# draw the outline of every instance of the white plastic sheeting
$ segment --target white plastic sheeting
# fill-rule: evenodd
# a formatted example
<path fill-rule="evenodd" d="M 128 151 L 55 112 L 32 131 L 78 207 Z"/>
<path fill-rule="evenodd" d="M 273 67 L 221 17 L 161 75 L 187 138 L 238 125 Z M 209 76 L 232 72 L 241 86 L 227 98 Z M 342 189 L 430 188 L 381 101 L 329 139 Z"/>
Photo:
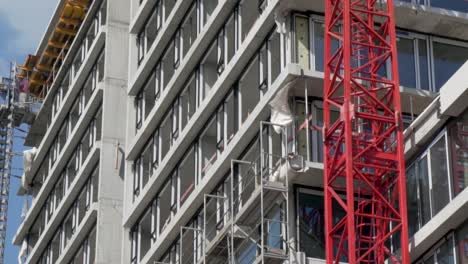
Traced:
<path fill-rule="evenodd" d="M 290 85 L 286 85 L 286 87 L 282 88 L 270 102 L 269 104 L 271 108 L 271 122 L 278 125 L 285 126 L 285 127 L 291 124 L 294 120 L 294 118 L 289 105 L 289 97 Z M 281 133 L 281 127 L 277 126 L 272 126 L 277 134 Z"/>
<path fill-rule="evenodd" d="M 274 172 L 269 175 L 269 181 L 274 182 L 285 182 L 287 176 L 289 183 L 293 182 L 296 177 L 300 174 L 305 172 L 309 169 L 304 166 L 304 161 L 302 157 L 294 154 L 288 154 L 287 162 L 283 162 Z"/>
<path fill-rule="evenodd" d="M 23 165 L 24 173 L 25 175 L 30 172 L 33 160 L 34 160 L 37 150 L 37 148 L 33 147 L 33 148 L 29 150 L 25 150 L 23 153 Z M 29 183 L 26 182 L 26 177 L 23 176 L 22 179 L 22 187 L 26 190 L 30 189 L 29 188 Z"/>

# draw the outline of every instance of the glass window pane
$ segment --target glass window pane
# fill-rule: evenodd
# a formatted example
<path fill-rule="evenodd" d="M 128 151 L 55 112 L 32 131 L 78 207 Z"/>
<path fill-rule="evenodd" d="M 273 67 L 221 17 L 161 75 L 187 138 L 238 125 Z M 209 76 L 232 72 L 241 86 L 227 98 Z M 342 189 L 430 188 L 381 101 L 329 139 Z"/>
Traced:
<path fill-rule="evenodd" d="M 415 60 L 414 41 L 413 39 L 399 38 L 397 43 L 398 55 L 398 60 L 400 80 L 400 84 L 405 87 L 416 88 Z"/>
<path fill-rule="evenodd" d="M 419 59 L 419 64 L 420 84 L 420 89 L 429 90 L 430 88 L 429 80 L 428 51 L 427 46 L 427 42 L 426 40 L 418 39 L 417 41 L 418 45 Z"/>
<path fill-rule="evenodd" d="M 457 0 L 459 1 L 449 0 L 431 0 L 431 6 L 434 7 L 442 8 L 452 10 L 463 12 L 468 12 L 468 3 L 467 1 Z"/>
<path fill-rule="evenodd" d="M 457 263 L 464 264 L 468 264 L 468 222 L 466 222 L 457 230 L 456 239 L 456 244 L 457 252 L 458 256 Z"/>
<path fill-rule="evenodd" d="M 450 194 L 448 178 L 447 154 L 446 152 L 445 135 L 437 143 L 432 146 L 430 150 L 431 158 L 431 169 L 432 187 L 433 215 L 437 214 L 450 200 Z"/>
<path fill-rule="evenodd" d="M 315 70 L 323 72 L 324 70 L 324 40 L 324 32 L 323 23 L 314 22 L 314 45 L 315 65 Z"/>
<path fill-rule="evenodd" d="M 418 206 L 418 184 L 416 171 L 416 167 L 413 165 L 409 167 L 406 173 L 407 187 L 407 199 L 408 215 L 408 219 L 409 237 L 413 236 L 419 228 L 419 222 L 418 220 L 420 216 Z"/>
<path fill-rule="evenodd" d="M 464 47 L 457 46 L 449 44 L 435 42 L 433 43 L 434 63 L 435 81 L 435 85 L 436 91 L 439 91 L 440 89 L 451 76 L 465 63 L 468 58 L 468 48 Z"/>
<path fill-rule="evenodd" d="M 300 251 L 305 252 L 307 257 L 325 259 L 325 241 L 324 218 L 324 203 L 323 196 L 300 192 L 299 191 L 298 207 L 300 246 Z M 335 212 L 338 212 L 333 216 L 335 217 L 334 221 L 338 222 L 345 214 L 342 208 L 338 204 L 334 203 L 333 206 Z"/>
<path fill-rule="evenodd" d="M 421 206 L 420 204 L 421 209 L 422 225 L 423 225 L 429 221 L 431 217 L 430 205 L 429 184 L 428 165 L 427 156 L 418 161 L 418 177 L 420 193 L 420 200 Z"/>
<path fill-rule="evenodd" d="M 442 264 L 455 264 L 453 246 L 454 248 L 453 242 L 453 238 L 449 237 L 447 242 L 446 242 L 437 249 L 436 252 L 437 263 Z"/>
<path fill-rule="evenodd" d="M 450 127 L 451 159 L 452 167 L 453 187 L 455 196 L 462 192 L 468 185 L 468 112 L 466 112 L 457 122 Z"/>

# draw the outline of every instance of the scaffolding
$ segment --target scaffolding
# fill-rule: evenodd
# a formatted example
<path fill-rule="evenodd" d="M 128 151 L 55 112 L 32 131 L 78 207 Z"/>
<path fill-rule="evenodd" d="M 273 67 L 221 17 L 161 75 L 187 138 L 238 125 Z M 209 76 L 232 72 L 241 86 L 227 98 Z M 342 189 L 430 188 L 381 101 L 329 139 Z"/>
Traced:
<path fill-rule="evenodd" d="M 260 125 L 260 133 L 256 143 L 258 147 L 241 160 L 231 160 L 231 173 L 227 180 L 212 193 L 204 195 L 202 214 L 189 226 L 181 227 L 180 232 L 179 256 L 181 264 L 192 263 L 214 264 L 221 263 L 283 263 L 290 260 L 291 247 L 289 237 L 289 187 L 288 171 L 291 167 L 289 163 L 291 155 L 288 155 L 288 128 L 284 126 L 262 121 Z M 281 133 L 274 132 L 279 129 Z"/>

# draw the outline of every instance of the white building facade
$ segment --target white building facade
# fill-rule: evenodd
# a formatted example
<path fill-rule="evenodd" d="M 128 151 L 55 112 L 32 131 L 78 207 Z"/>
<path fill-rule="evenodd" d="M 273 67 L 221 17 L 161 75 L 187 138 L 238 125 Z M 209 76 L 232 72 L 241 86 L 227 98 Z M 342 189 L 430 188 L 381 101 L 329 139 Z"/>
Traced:
<path fill-rule="evenodd" d="M 31 187 L 21 192 L 32 196 L 32 205 L 13 242 L 28 245 L 27 263 L 160 263 L 171 264 L 204 263 L 322 263 L 324 259 L 322 134 L 319 128 L 322 124 L 324 20 L 323 1 L 287 0 L 95 0 L 70 49 L 60 72 L 48 94 L 28 137 L 31 145 L 39 148 L 30 172 L 24 175 Z M 468 3 L 461 1 L 395 1 L 401 88 L 405 127 L 409 224 L 411 240 L 410 251 L 412 263 L 468 263 L 468 115 L 467 104 L 468 14 Z M 397 252 L 400 245 L 395 243 L 388 248 Z M 278 120 L 286 120 L 280 127 Z"/>

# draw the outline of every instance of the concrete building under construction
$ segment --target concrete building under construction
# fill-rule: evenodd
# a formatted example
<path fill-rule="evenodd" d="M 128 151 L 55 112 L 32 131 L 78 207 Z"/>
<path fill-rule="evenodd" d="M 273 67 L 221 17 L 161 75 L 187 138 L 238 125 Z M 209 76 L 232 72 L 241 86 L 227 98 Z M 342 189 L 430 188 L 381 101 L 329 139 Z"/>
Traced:
<path fill-rule="evenodd" d="M 35 149 L 24 170 L 23 185 L 17 193 L 31 198 L 31 205 L 12 242 L 22 248 L 19 259 L 22 263 L 80 263 L 177 264 L 200 263 L 325 263 L 326 247 L 324 188 L 324 111 L 325 27 L 325 0 L 60 0 L 36 53 L 28 57 L 17 78 L 28 80 L 28 92 L 43 101 L 25 143 Z M 468 79 L 468 2 L 461 0 L 395 0 L 394 4 L 403 127 L 409 243 L 410 263 L 468 263 Z M 397 257 L 402 247 L 398 233 L 392 233 L 386 240 L 385 248 Z M 336 223 L 346 212 L 340 204 L 331 204 Z M 392 78 L 391 65 L 380 65 L 379 74 Z M 331 110 L 330 119 L 340 120 L 340 112 Z M 347 256 L 341 256 L 335 262 L 348 263 Z M 330 42 L 332 49 L 338 49 L 339 43 Z M 339 191 L 335 198 L 347 199 Z M 389 257 L 387 263 L 400 263 Z"/>

